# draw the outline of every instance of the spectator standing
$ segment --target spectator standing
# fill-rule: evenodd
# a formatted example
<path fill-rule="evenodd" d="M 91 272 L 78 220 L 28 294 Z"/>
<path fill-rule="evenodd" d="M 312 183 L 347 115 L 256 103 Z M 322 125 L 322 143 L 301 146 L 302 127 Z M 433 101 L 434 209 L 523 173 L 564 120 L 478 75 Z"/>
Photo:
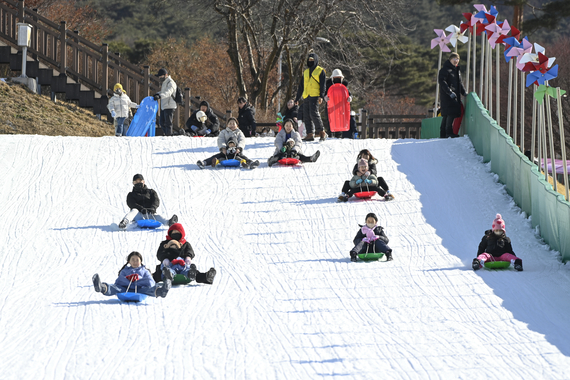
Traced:
<path fill-rule="evenodd" d="M 307 60 L 307 68 L 304 72 L 298 88 L 297 95 L 295 100 L 296 104 L 301 98 L 304 99 L 302 106 L 303 121 L 307 132 L 307 135 L 304 141 L 314 141 L 314 134 L 316 133 L 320 136 L 320 141 L 324 141 L 327 137 L 324 131 L 323 123 L 318 108 L 324 98 L 326 89 L 326 73 L 324 69 L 318 65 L 318 56 L 314 53 L 310 53 Z"/>
<path fill-rule="evenodd" d="M 459 64 L 460 58 L 456 52 L 450 54 L 449 60 L 446 61 L 438 73 L 439 91 L 441 108 L 442 122 L 440 128 L 440 138 L 455 137 L 460 137 L 453 133 L 453 120 L 457 117 L 461 116 L 461 95 L 465 96 L 466 92 L 462 82 Z"/>
<path fill-rule="evenodd" d="M 161 110 L 159 122 L 160 126 L 163 131 L 165 136 L 172 136 L 172 124 L 174 112 L 177 107 L 177 105 L 174 99 L 176 92 L 177 86 L 173 79 L 169 75 L 166 69 L 162 68 L 158 71 L 157 75 L 161 83 L 161 90 L 152 97 L 156 100 L 161 100 Z"/>
<path fill-rule="evenodd" d="M 244 97 L 239 97 L 237 103 L 239 108 L 237 121 L 240 129 L 244 134 L 245 137 L 255 137 L 257 125 L 255 119 L 255 108 L 250 104 L 247 101 Z"/>

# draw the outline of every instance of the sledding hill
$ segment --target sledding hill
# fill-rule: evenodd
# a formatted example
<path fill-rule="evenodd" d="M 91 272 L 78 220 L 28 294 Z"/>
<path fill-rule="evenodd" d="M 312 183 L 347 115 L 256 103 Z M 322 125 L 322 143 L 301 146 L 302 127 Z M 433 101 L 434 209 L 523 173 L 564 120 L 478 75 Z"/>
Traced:
<path fill-rule="evenodd" d="M 3 378 L 194 379 L 434 378 L 565 379 L 570 362 L 569 271 L 536 236 L 530 225 L 473 150 L 467 137 L 449 140 L 333 140 L 308 145 L 306 153 L 321 149 L 320 161 L 298 168 L 282 167 L 268 168 L 265 160 L 273 151 L 271 138 L 248 140 L 247 156 L 263 161 L 258 170 L 198 169 L 194 163 L 216 152 L 213 138 L 95 138 L 28 136 L 17 135 L 1 137 L 0 197 L 3 201 L 0 240 L 0 372 Z M 156 189 L 163 200 L 158 212 L 165 215 L 178 214 L 197 255 L 195 262 L 201 271 L 214 266 L 218 272 L 214 285 L 195 285 L 173 288 L 165 299 L 149 299 L 143 304 L 126 304 L 92 291 L 91 275 L 99 273 L 103 281 L 113 282 L 129 251 L 141 251 L 148 266 L 155 267 L 158 244 L 165 236 L 165 229 L 118 231 L 117 225 L 127 210 L 125 201 L 134 173 L 142 173 L 150 187 Z M 361 148 L 369 148 L 379 159 L 378 168 L 397 197 L 394 201 L 336 203 L 336 198 Z M 489 228 L 497 211 L 502 214 L 516 253 L 524 259 L 525 272 L 473 270 L 469 269 L 484 230 Z M 351 263 L 348 257 L 354 235 L 367 212 L 375 212 L 385 228 L 395 255 L 393 262 Z"/>

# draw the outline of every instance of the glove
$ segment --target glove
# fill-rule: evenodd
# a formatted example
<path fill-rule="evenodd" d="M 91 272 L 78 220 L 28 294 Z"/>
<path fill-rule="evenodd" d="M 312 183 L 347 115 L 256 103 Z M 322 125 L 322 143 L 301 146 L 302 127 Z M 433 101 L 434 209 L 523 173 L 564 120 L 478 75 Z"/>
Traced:
<path fill-rule="evenodd" d="M 453 92 L 451 92 L 450 96 L 453 100 L 454 99 L 456 98 L 456 94 Z"/>
<path fill-rule="evenodd" d="M 188 268 L 190 267 L 191 263 L 191 261 L 190 257 L 186 257 L 185 262 L 185 267 Z"/>
<path fill-rule="evenodd" d="M 366 238 L 363 238 L 363 241 L 366 243 L 370 243 L 370 239 L 368 237 L 364 237 Z"/>
<path fill-rule="evenodd" d="M 170 267 L 171 265 L 171 264 L 170 260 L 166 259 L 164 259 L 162 263 L 164 267 Z"/>
<path fill-rule="evenodd" d="M 141 106 L 139 105 L 136 105 L 133 107 L 131 107 L 137 109 Z"/>
<path fill-rule="evenodd" d="M 206 129 L 205 133 L 206 131 L 206 134 L 210 134 L 212 131 L 210 129 Z"/>
<path fill-rule="evenodd" d="M 324 98 L 324 99 L 327 103 L 329 100 L 329 98 L 327 94 Z"/>
<path fill-rule="evenodd" d="M 153 94 L 153 99 L 155 100 L 159 100 L 161 98 L 159 93 L 158 93 L 154 95 Z"/>
<path fill-rule="evenodd" d="M 183 259 L 179 258 L 176 259 L 171 261 L 172 265 L 179 265 L 184 267 L 185 265 L 185 261 Z"/>
<path fill-rule="evenodd" d="M 138 281 L 139 279 L 139 275 L 135 273 L 127 276 L 125 277 L 130 281 Z"/>
<path fill-rule="evenodd" d="M 361 179 L 357 179 L 356 182 L 356 184 L 359 184 L 363 182 L 363 180 Z"/>
<path fill-rule="evenodd" d="M 371 184 L 373 182 L 369 179 L 365 179 L 365 181 L 364 182 L 368 184 Z"/>
<path fill-rule="evenodd" d="M 236 147 L 238 153 L 241 154 L 243 151 L 244 150 L 240 147 Z"/>
<path fill-rule="evenodd" d="M 287 147 L 285 146 L 284 145 L 281 149 L 281 152 L 285 153 L 287 151 Z"/>
<path fill-rule="evenodd" d="M 152 210 L 147 208 L 144 208 L 140 210 L 141 213 L 145 215 L 148 214 L 152 214 Z"/>
<path fill-rule="evenodd" d="M 234 147 L 227 149 L 227 152 L 230 154 L 234 154 L 236 152 L 236 148 Z"/>
<path fill-rule="evenodd" d="M 111 114 L 112 118 L 116 118 L 116 113 L 113 109 L 113 111 L 111 111 Z"/>
<path fill-rule="evenodd" d="M 352 101 L 352 96 L 349 96 L 347 100 L 349 103 Z"/>
<path fill-rule="evenodd" d="M 193 125 L 189 128 L 193 131 L 196 132 L 198 129 L 198 127 L 194 125 Z"/>

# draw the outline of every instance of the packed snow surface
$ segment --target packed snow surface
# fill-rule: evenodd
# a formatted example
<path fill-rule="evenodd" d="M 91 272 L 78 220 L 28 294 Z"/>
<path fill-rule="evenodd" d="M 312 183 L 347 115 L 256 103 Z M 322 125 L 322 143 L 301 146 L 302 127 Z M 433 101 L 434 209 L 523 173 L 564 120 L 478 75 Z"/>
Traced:
<path fill-rule="evenodd" d="M 247 139 L 246 156 L 262 161 L 258 169 L 222 168 L 200 170 L 194 163 L 217 152 L 215 139 L 178 137 L 136 138 L 89 138 L 3 135 L 0 139 L 1 217 L 0 250 L 0 378 L 5 379 L 407 379 L 566 379 L 570 377 L 570 270 L 544 242 L 466 138 L 439 140 L 330 140 L 305 144 L 306 155 L 321 150 L 319 161 L 298 167 L 268 167 L 266 161 L 274 150 L 272 138 Z M 218 271 L 213 285 L 174 286 L 166 298 L 149 298 L 142 304 L 129 304 L 95 292 L 90 277 L 98 272 L 104 282 L 113 282 L 130 251 L 142 252 L 146 266 L 155 269 L 158 244 L 166 236 L 166 227 L 144 231 L 132 225 L 124 232 L 116 226 L 127 212 L 126 199 L 135 173 L 143 174 L 148 186 L 156 190 L 161 198 L 160 215 L 178 214 L 196 254 L 195 263 L 202 272 L 214 266 Z M 369 148 L 378 160 L 378 169 L 397 198 L 393 200 L 335 202 L 361 148 Z M 523 258 L 524 272 L 470 269 L 484 231 L 490 228 L 496 213 L 502 214 L 516 254 Z M 353 239 L 368 212 L 376 213 L 390 240 L 394 261 L 351 263 L 349 257 Z"/>

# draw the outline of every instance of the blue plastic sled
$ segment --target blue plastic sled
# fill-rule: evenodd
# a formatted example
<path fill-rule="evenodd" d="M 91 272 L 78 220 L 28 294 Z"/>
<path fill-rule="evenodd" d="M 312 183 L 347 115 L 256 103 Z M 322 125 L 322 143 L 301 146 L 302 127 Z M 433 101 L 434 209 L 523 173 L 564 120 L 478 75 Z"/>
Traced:
<path fill-rule="evenodd" d="M 158 221 L 154 219 L 140 219 L 142 220 L 137 220 L 137 225 L 141 228 L 145 228 L 154 229 L 160 227 L 162 224 Z"/>
<path fill-rule="evenodd" d="M 124 292 L 126 293 L 118 293 L 117 295 L 118 299 L 119 299 L 124 302 L 140 302 L 146 299 L 148 295 L 139 293 Z"/>
<path fill-rule="evenodd" d="M 219 165 L 221 165 L 225 167 L 239 167 L 240 165 L 240 161 L 236 159 L 228 159 L 220 162 Z"/>
<path fill-rule="evenodd" d="M 158 109 L 158 102 L 149 96 L 143 99 L 127 131 L 127 136 L 144 136 L 148 134 L 149 137 L 155 137 L 156 121 L 156 116 Z"/>

